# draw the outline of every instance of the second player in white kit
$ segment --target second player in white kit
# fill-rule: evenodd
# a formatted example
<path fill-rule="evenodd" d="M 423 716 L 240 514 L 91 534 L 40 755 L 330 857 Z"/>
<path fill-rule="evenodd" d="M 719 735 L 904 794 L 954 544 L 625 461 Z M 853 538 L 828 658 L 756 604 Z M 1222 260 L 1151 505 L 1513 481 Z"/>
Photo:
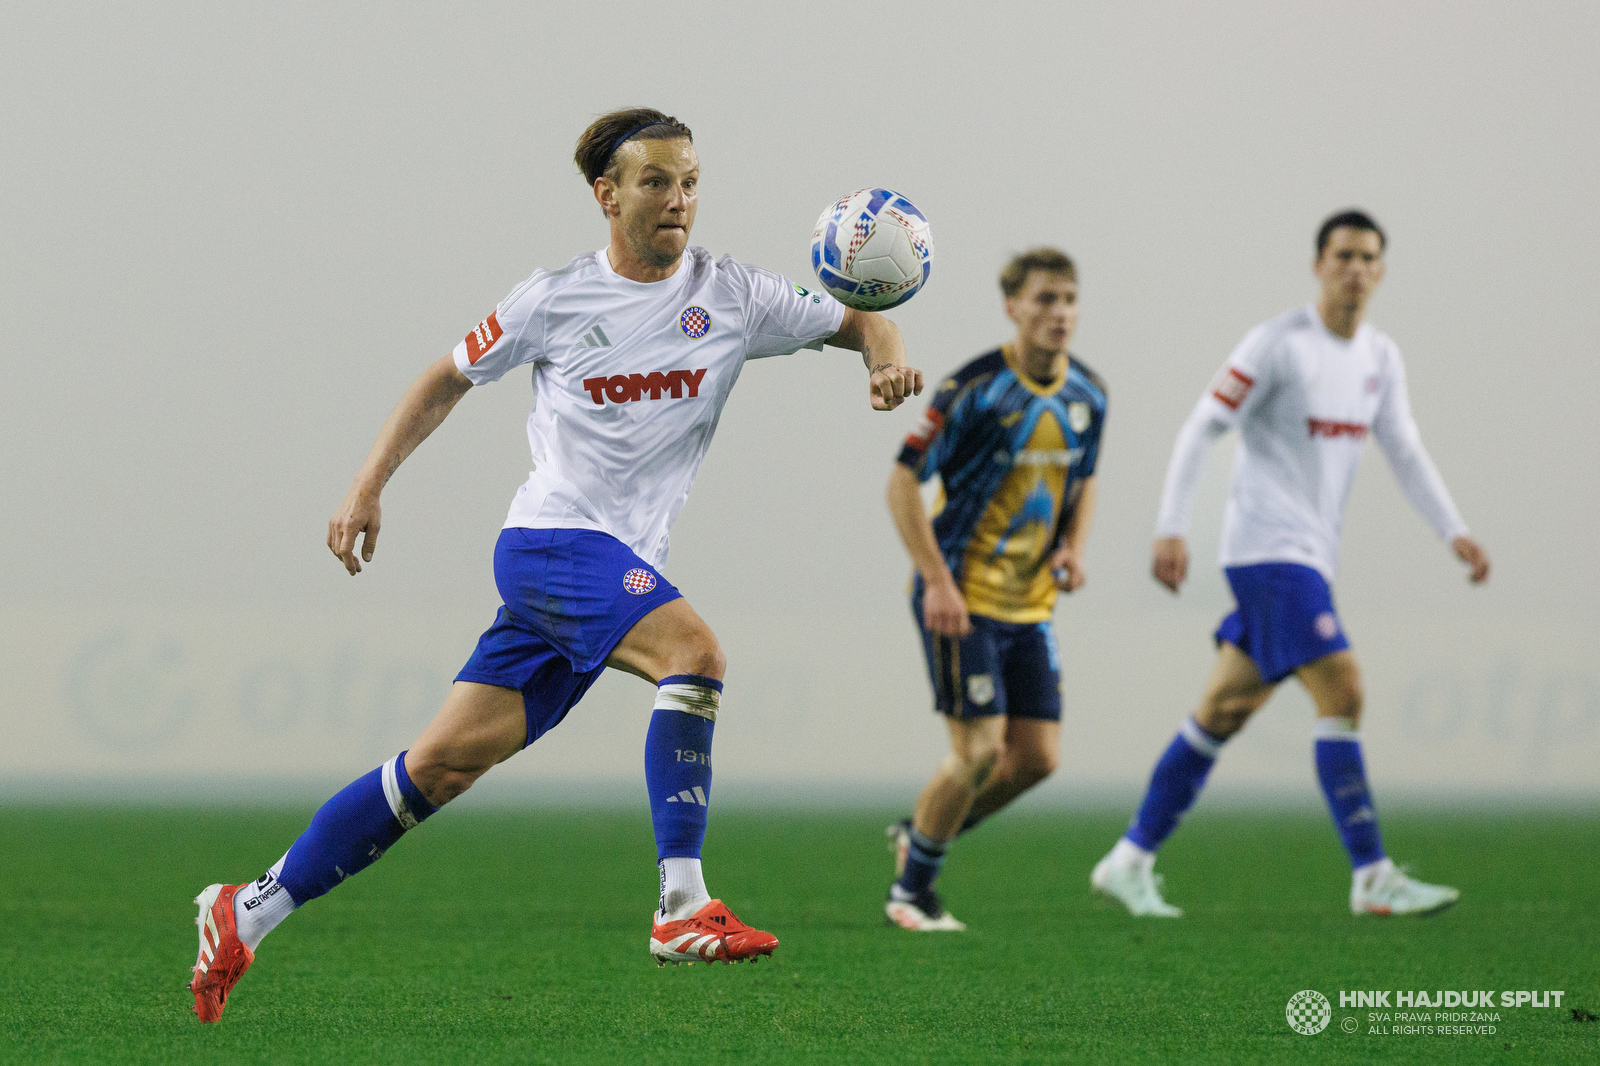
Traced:
<path fill-rule="evenodd" d="M 1312 567 L 1330 582 L 1336 577 L 1344 508 L 1367 436 L 1372 437 L 1384 453 L 1404 493 L 1442 540 L 1451 541 L 1468 532 L 1423 445 L 1410 409 L 1403 363 L 1394 341 L 1364 321 L 1349 339 L 1331 332 L 1314 304 L 1308 303 L 1252 330 L 1234 351 L 1179 432 L 1162 497 L 1156 529 L 1157 538 L 1186 537 L 1194 497 L 1211 442 L 1236 426 L 1242 435 L 1223 520 L 1220 562 L 1224 568 L 1278 560 Z"/>
<path fill-rule="evenodd" d="M 1185 721 L 1159 761 L 1130 828 L 1091 873 L 1091 887 L 1121 901 L 1135 915 L 1178 916 L 1182 912 L 1162 899 L 1153 870 L 1156 851 L 1192 804 L 1224 744 L 1291 674 L 1304 684 L 1317 706 L 1313 751 L 1318 777 L 1353 869 L 1350 908 L 1357 914 L 1432 913 L 1456 901 L 1456 889 L 1415 881 L 1393 864 L 1383 849 L 1357 734 L 1363 698 L 1358 667 L 1334 608 L 1330 585 L 1337 573 L 1343 512 L 1365 439 L 1375 438 L 1409 500 L 1470 569 L 1474 583 L 1488 577 L 1488 557 L 1471 538 L 1423 445 L 1410 409 L 1400 352 L 1390 339 L 1363 320 L 1366 304 L 1382 276 L 1385 236 L 1370 216 L 1351 211 L 1328 218 L 1317 234 L 1314 270 L 1322 284 L 1321 298 L 1253 329 L 1225 363 L 1180 431 L 1168 470 L 1157 526 L 1152 570 L 1175 593 L 1186 575 L 1188 517 L 1210 443 L 1232 427 L 1241 433 L 1224 519 L 1220 560 L 1238 605 L 1217 629 L 1218 661 L 1197 712 Z"/>

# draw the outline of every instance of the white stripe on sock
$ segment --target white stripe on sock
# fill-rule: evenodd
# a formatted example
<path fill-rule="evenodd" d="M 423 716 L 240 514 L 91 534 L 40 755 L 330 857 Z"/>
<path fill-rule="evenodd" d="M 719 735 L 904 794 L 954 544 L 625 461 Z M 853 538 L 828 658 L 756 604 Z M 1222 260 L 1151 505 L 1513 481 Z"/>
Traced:
<path fill-rule="evenodd" d="M 659 685 L 654 709 L 673 709 L 700 716 L 715 723 L 721 695 L 715 688 L 685 683 Z"/>
<path fill-rule="evenodd" d="M 1180 726 L 1180 733 L 1195 752 L 1214 760 L 1221 751 L 1223 742 L 1205 732 L 1192 717 L 1184 719 Z"/>
<path fill-rule="evenodd" d="M 383 764 L 381 777 L 384 794 L 394 816 L 404 830 L 410 830 L 418 824 L 416 819 L 408 809 L 398 783 L 396 765 L 399 755 Z"/>
<path fill-rule="evenodd" d="M 1313 736 L 1317 739 L 1329 739 L 1352 740 L 1358 739 L 1358 725 L 1355 719 L 1343 717 L 1330 717 L 1320 716 L 1314 719 Z"/>

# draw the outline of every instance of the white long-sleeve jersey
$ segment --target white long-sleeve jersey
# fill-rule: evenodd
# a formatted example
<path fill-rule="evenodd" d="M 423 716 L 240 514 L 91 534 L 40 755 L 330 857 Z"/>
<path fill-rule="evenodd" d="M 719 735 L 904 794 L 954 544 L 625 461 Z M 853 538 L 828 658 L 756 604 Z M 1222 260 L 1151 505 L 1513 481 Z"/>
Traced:
<path fill-rule="evenodd" d="M 1186 537 L 1193 501 L 1211 442 L 1237 424 L 1241 434 L 1223 522 L 1220 562 L 1225 567 L 1264 562 L 1292 562 L 1312 566 L 1331 582 L 1337 573 L 1343 512 L 1367 434 L 1375 436 L 1406 496 L 1442 540 L 1450 541 L 1468 531 L 1424 447 L 1410 409 L 1401 354 L 1391 339 L 1365 322 L 1348 341 L 1327 329 L 1313 304 L 1286 313 L 1252 330 L 1232 353 L 1179 432 L 1167 473 L 1156 530 L 1157 537 Z"/>

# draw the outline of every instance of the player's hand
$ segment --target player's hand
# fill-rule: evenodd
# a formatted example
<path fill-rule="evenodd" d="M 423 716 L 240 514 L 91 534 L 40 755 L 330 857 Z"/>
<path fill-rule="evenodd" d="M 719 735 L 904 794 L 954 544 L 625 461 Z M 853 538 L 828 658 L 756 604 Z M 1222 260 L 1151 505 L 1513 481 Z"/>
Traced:
<path fill-rule="evenodd" d="M 359 486 L 352 486 L 329 525 L 327 545 L 352 576 L 360 572 L 362 559 L 369 563 L 372 559 L 381 522 L 381 511 L 378 494 Z M 356 557 L 355 548 L 358 534 L 364 534 L 360 559 Z"/>
<path fill-rule="evenodd" d="M 1049 563 L 1056 588 L 1063 592 L 1070 593 L 1082 587 L 1087 579 L 1079 552 L 1070 546 L 1064 545 L 1053 554 Z"/>
<path fill-rule="evenodd" d="M 1154 542 L 1152 554 L 1152 574 L 1157 581 L 1174 593 L 1178 592 L 1181 584 L 1186 578 L 1188 559 L 1188 554 L 1185 541 L 1182 537 L 1159 538 Z"/>
<path fill-rule="evenodd" d="M 1463 536 L 1455 539 L 1452 544 L 1455 554 L 1470 567 L 1469 581 L 1474 584 L 1483 583 L 1490 573 L 1490 560 L 1485 550 L 1469 537 Z"/>
<path fill-rule="evenodd" d="M 885 411 L 893 410 L 911 396 L 919 395 L 923 388 L 923 376 L 921 371 L 907 366 L 898 366 L 891 364 L 884 364 L 873 369 L 870 381 L 870 395 L 871 405 L 874 410 Z"/>
<path fill-rule="evenodd" d="M 951 578 L 941 582 L 927 584 L 923 599 L 923 622 L 929 630 L 941 636 L 963 638 L 972 632 L 972 625 L 962 595 Z"/>

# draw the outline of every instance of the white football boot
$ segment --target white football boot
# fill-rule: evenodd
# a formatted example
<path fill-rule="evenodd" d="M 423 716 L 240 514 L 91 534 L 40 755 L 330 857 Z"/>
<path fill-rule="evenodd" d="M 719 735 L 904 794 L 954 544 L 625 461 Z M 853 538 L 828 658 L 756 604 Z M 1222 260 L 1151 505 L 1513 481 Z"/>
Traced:
<path fill-rule="evenodd" d="M 1113 849 L 1093 869 L 1090 880 L 1092 889 L 1120 901 L 1134 916 L 1182 917 L 1182 909 L 1165 902 L 1160 893 L 1161 876 L 1152 873 L 1156 854 L 1142 850 L 1122 837 Z"/>
<path fill-rule="evenodd" d="M 1459 890 L 1448 886 L 1430 884 L 1412 879 L 1387 857 L 1358 869 L 1353 875 L 1349 906 L 1353 914 L 1402 915 L 1408 914 L 1425 915 L 1441 912 L 1459 900 Z"/>
<path fill-rule="evenodd" d="M 904 894 L 897 885 L 892 887 L 885 905 L 886 922 L 911 931 L 965 931 L 967 927 L 944 909 L 938 895 L 930 888 L 918 895 L 907 898 L 896 898 Z"/>

